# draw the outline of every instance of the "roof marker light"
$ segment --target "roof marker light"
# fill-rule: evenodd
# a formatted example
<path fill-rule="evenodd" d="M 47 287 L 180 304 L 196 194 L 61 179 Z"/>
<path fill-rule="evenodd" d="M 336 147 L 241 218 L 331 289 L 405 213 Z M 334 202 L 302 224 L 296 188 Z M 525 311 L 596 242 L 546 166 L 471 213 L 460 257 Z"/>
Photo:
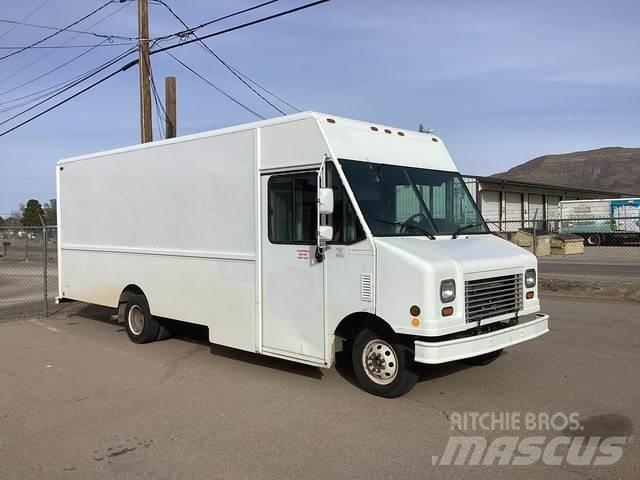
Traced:
<path fill-rule="evenodd" d="M 396 133 L 400 136 L 404 136 L 405 135 L 404 132 L 399 131 Z"/>
<path fill-rule="evenodd" d="M 433 137 L 430 139 L 434 142 L 438 142 L 438 139 L 434 137 Z"/>
<path fill-rule="evenodd" d="M 390 129 L 385 129 L 384 131 L 385 133 L 390 134 L 392 133 Z"/>
<path fill-rule="evenodd" d="M 328 123 L 334 124 L 336 123 L 335 119 L 331 118 L 328 118 L 326 119 Z"/>
<path fill-rule="evenodd" d="M 370 127 L 372 131 L 376 131 L 376 132 L 380 129 L 376 128 L 378 127 L 372 126 Z"/>

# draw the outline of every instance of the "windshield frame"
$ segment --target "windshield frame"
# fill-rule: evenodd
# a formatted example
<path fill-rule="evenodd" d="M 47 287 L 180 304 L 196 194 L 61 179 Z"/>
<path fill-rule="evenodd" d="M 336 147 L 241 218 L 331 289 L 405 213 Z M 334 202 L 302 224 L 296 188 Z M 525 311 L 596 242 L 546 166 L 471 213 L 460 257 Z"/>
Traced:
<path fill-rule="evenodd" d="M 349 162 L 373 165 L 387 167 L 395 167 L 402 169 L 417 200 L 420 206 L 420 212 L 425 211 L 426 215 L 425 217 L 434 229 L 429 231 L 436 237 L 451 237 L 456 232 L 438 232 L 431 211 L 427 206 L 424 197 L 417 188 L 413 179 L 408 175 L 407 170 L 418 170 L 457 177 L 460 185 L 473 208 L 476 213 L 476 221 L 472 224 L 478 224 L 485 231 L 468 231 L 464 230 L 457 235 L 461 237 L 475 235 L 491 235 L 492 233 L 477 204 L 467 186 L 462 175 L 457 171 L 417 167 L 405 165 L 394 164 L 357 160 L 346 158 L 337 158 L 344 175 L 345 185 L 351 192 L 360 212 L 360 219 L 373 237 L 387 238 L 388 237 L 427 237 L 424 233 L 411 228 L 402 233 L 377 233 L 371 228 L 369 219 L 361 207 L 361 202 L 351 184 L 351 179 L 348 172 L 349 168 L 345 168 L 345 162 Z M 466 226 L 468 224 L 461 224 L 458 228 Z"/>

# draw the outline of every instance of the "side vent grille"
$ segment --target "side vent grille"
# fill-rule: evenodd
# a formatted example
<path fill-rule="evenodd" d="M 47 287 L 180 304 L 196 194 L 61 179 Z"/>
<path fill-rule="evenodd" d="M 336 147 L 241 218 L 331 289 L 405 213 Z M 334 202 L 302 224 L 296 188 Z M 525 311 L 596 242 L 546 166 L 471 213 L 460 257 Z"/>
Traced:
<path fill-rule="evenodd" d="M 373 275 L 369 273 L 362 273 L 361 276 L 361 301 L 372 302 L 373 300 Z"/>

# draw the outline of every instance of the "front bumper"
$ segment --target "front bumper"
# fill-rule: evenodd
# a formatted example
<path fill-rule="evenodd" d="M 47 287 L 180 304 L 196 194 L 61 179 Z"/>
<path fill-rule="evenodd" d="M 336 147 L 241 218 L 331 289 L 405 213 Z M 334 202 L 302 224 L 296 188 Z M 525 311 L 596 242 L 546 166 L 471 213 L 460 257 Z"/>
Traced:
<path fill-rule="evenodd" d="M 484 334 L 437 342 L 415 341 L 415 361 L 419 363 L 432 364 L 438 364 L 477 356 L 511 346 L 540 336 L 548 332 L 548 315 L 542 314 L 536 314 L 536 319 L 520 324 Z"/>

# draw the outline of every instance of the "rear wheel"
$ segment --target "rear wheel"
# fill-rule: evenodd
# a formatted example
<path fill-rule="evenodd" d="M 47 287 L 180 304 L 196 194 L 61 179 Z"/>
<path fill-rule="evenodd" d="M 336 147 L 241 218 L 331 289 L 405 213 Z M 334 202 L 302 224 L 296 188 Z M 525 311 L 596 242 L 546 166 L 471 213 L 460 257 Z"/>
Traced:
<path fill-rule="evenodd" d="M 494 361 L 502 354 L 503 350 L 501 349 L 496 351 L 473 357 L 462 360 L 464 363 L 475 366 L 482 366 L 490 364 Z"/>
<path fill-rule="evenodd" d="M 591 233 L 593 234 L 588 234 L 586 238 L 586 244 L 589 246 L 599 246 L 602 242 L 602 236 L 596 233 Z"/>
<path fill-rule="evenodd" d="M 361 387 L 369 393 L 388 398 L 395 398 L 403 395 L 413 388 L 418 379 L 410 348 L 399 342 L 394 335 L 381 334 L 369 329 L 364 329 L 355 338 L 352 350 L 352 362 L 355 375 Z"/>
<path fill-rule="evenodd" d="M 140 294 L 128 296 L 124 314 L 127 333 L 132 342 L 141 344 L 155 341 L 158 337 L 161 327 L 157 320 L 152 316 L 145 296 Z"/>

